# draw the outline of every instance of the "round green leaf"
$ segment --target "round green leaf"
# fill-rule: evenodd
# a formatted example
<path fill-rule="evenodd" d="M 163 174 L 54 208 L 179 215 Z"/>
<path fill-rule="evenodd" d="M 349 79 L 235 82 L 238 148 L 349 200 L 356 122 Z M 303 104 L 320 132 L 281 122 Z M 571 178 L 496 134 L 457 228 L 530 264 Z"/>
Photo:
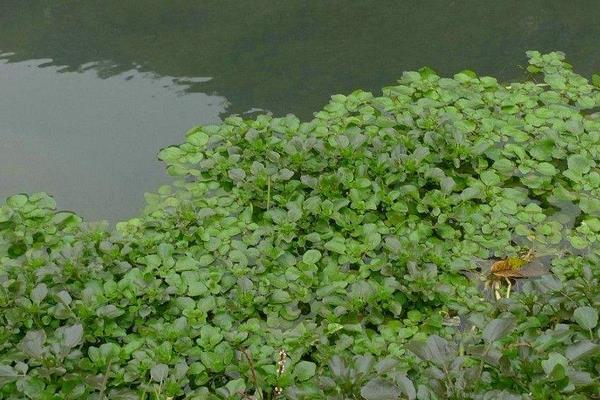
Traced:
<path fill-rule="evenodd" d="M 581 306 L 576 309 L 573 314 L 573 320 L 579 324 L 583 328 L 587 330 L 593 329 L 597 326 L 598 322 L 598 311 L 594 308 L 587 306 Z"/>
<path fill-rule="evenodd" d="M 303 262 L 309 264 L 315 264 L 320 260 L 322 256 L 319 250 L 311 249 L 304 253 L 303 258 Z"/>
<path fill-rule="evenodd" d="M 589 172 L 593 164 L 592 160 L 585 156 L 580 154 L 575 154 L 568 157 L 567 161 L 568 167 L 573 173 L 577 175 L 581 175 Z"/>
<path fill-rule="evenodd" d="M 312 362 L 306 361 L 301 361 L 295 365 L 294 370 L 294 374 L 299 381 L 305 381 L 311 378 L 315 375 L 316 371 L 316 364 Z"/>

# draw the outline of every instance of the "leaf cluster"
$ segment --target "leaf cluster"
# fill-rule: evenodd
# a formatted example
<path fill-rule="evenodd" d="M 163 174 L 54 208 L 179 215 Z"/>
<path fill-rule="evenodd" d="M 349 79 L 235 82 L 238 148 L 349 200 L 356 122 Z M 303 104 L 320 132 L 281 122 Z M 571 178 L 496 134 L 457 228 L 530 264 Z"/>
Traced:
<path fill-rule="evenodd" d="M 600 237 L 600 137 L 600 91 L 568 66 L 562 54 L 529 52 L 531 80 L 506 86 L 467 70 L 445 79 L 429 69 L 406 73 L 379 96 L 362 91 L 336 96 L 307 123 L 291 115 L 279 118 L 263 114 L 249 121 L 233 115 L 218 125 L 190 129 L 183 144 L 164 148 L 159 155 L 176 181 L 146 196 L 148 205 L 138 217 L 119 223 L 114 231 L 102 224 L 85 223 L 73 213 L 57 212 L 53 200 L 44 194 L 11 196 L 0 210 L 0 399 L 185 399 L 364 398 L 368 400 L 395 398 L 549 398 L 556 393 L 566 396 L 598 395 L 597 275 Z M 513 257 L 533 247 L 552 270 L 553 276 L 525 282 L 513 298 L 491 305 L 470 273 L 480 268 L 480 261 Z"/>

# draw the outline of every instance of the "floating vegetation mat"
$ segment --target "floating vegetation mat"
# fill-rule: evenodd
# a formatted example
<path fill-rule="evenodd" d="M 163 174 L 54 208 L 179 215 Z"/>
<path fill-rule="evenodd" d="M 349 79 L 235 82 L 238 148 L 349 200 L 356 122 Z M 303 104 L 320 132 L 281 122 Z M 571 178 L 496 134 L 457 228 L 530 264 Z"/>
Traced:
<path fill-rule="evenodd" d="M 573 71 L 562 53 L 529 52 L 529 80 L 507 85 L 467 70 L 445 79 L 428 68 L 405 73 L 396 85 L 384 88 L 381 96 L 361 91 L 335 96 L 309 123 L 291 115 L 279 119 L 265 114 L 248 121 L 233 115 L 219 125 L 192 128 L 181 145 L 165 148 L 159 154 L 175 182 L 146 197 L 148 205 L 139 217 L 119 223 L 113 231 L 102 224 L 85 223 L 73 213 L 57 212 L 53 200 L 44 194 L 11 196 L 0 210 L 0 399 L 367 399 L 584 399 L 600 397 L 600 343 L 598 325 L 600 298 L 600 89 Z"/>

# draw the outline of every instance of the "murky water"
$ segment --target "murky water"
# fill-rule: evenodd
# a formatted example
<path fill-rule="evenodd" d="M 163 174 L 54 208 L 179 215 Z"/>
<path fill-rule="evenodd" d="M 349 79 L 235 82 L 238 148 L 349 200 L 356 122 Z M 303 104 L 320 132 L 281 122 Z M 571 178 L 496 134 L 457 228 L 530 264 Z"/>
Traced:
<path fill-rule="evenodd" d="M 374 90 L 393 82 L 405 70 L 427 65 L 446 75 L 468 68 L 508 80 L 520 76 L 526 49 L 565 50 L 578 71 L 587 75 L 600 71 L 600 2 L 593 0 L 567 2 L 561 1 L 360 1 L 190 1 L 167 2 L 160 0 L 137 2 L 106 0 L 102 2 L 4 0 L 0 2 L 0 102 L 0 198 L 16 192 L 46 191 L 53 194 L 61 208 L 74 210 L 90 219 L 118 220 L 135 215 L 143 203 L 143 194 L 169 180 L 155 156 L 159 148 L 181 141 L 186 130 L 193 125 L 218 122 L 224 115 L 265 109 L 279 115 L 292 112 L 306 119 L 326 102 L 330 94 L 348 92 L 358 88 Z"/>

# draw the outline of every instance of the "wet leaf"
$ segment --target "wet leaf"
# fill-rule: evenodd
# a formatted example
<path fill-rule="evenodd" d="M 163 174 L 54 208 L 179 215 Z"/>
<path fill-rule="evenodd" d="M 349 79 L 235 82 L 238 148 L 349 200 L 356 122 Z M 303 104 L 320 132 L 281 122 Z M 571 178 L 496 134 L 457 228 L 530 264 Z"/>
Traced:
<path fill-rule="evenodd" d="M 565 355 L 570 361 L 577 361 L 577 360 L 596 355 L 600 353 L 600 345 L 592 342 L 588 340 L 584 340 L 570 346 L 566 348 Z"/>
<path fill-rule="evenodd" d="M 301 381 L 305 381 L 311 378 L 315 375 L 316 371 L 316 364 L 312 362 L 306 361 L 301 361 L 295 365 L 294 370 L 294 375 Z"/>
<path fill-rule="evenodd" d="M 62 343 L 65 347 L 70 348 L 76 347 L 82 341 L 83 335 L 83 327 L 80 323 L 75 325 L 64 328 L 63 333 L 63 339 Z"/>
<path fill-rule="evenodd" d="M 360 393 L 364 399 L 369 400 L 389 400 L 398 399 L 401 393 L 399 389 L 393 383 L 377 378 L 375 378 L 366 383 L 361 389 Z"/>
<path fill-rule="evenodd" d="M 14 368 L 8 365 L 2 364 L 0 364 L 0 387 L 17 379 L 18 375 Z"/>
<path fill-rule="evenodd" d="M 303 262 L 307 263 L 308 264 L 316 264 L 321 258 L 321 253 L 317 250 L 312 249 L 303 254 Z"/>
<path fill-rule="evenodd" d="M 598 311 L 592 307 L 586 306 L 583 306 L 576 308 L 573 314 L 573 320 L 579 324 L 583 328 L 587 330 L 593 329 L 597 326 L 598 322 Z"/>
<path fill-rule="evenodd" d="M 46 340 L 46 335 L 44 331 L 40 330 L 34 331 L 28 331 L 18 347 L 29 356 L 33 358 L 38 359 L 42 358 L 44 351 L 44 344 Z"/>
<path fill-rule="evenodd" d="M 38 285 L 32 290 L 31 294 L 31 298 L 32 302 L 38 305 L 42 302 L 47 295 L 48 293 L 48 289 L 46 285 L 42 283 Z"/>
<path fill-rule="evenodd" d="M 492 343 L 500 339 L 509 333 L 514 329 L 516 322 L 514 318 L 501 318 L 499 319 L 495 319 L 489 322 L 485 327 L 483 331 L 483 338 L 486 343 Z"/>
<path fill-rule="evenodd" d="M 152 367 L 150 372 L 152 380 L 156 382 L 163 382 L 167 377 L 169 372 L 169 368 L 167 365 L 163 364 L 157 364 Z"/>

